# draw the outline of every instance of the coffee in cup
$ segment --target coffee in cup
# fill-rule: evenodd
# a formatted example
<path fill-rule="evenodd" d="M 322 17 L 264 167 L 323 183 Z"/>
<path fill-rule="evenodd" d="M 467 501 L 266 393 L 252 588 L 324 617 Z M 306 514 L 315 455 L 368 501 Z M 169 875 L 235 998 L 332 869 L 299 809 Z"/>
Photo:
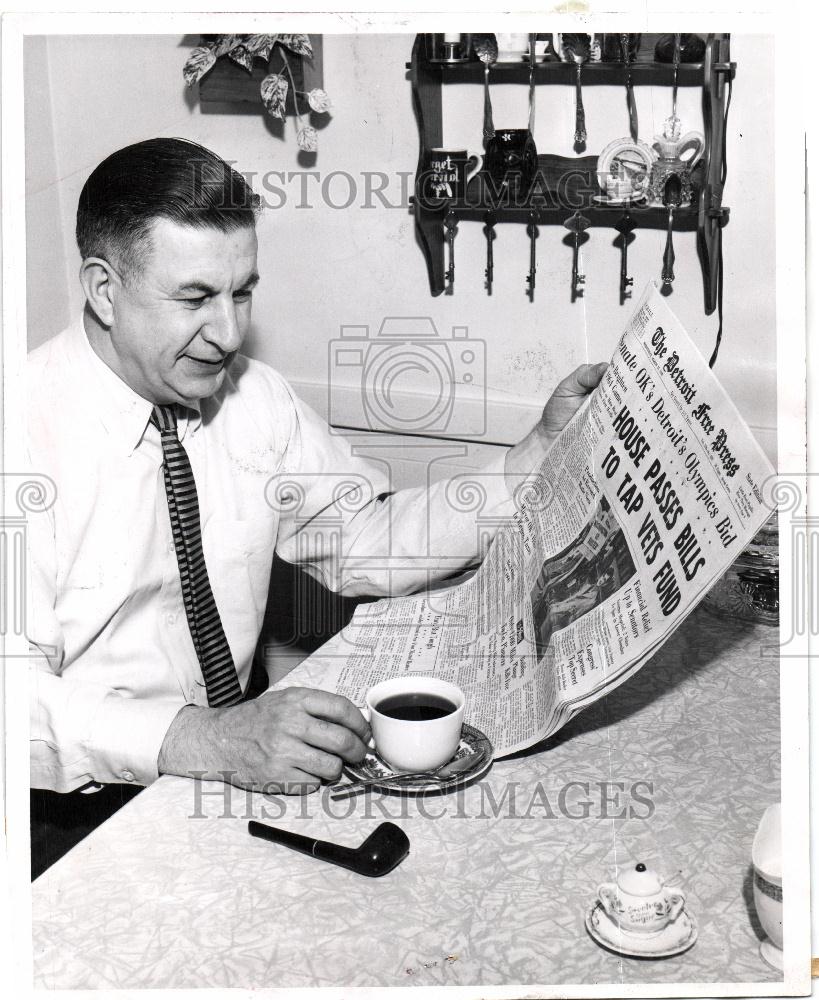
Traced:
<path fill-rule="evenodd" d="M 460 741 L 465 703 L 464 693 L 454 684 L 433 677 L 402 677 L 383 681 L 369 690 L 366 697 L 366 708 L 376 748 L 381 757 L 397 771 L 422 771 L 433 770 L 448 762 L 455 755 Z"/>

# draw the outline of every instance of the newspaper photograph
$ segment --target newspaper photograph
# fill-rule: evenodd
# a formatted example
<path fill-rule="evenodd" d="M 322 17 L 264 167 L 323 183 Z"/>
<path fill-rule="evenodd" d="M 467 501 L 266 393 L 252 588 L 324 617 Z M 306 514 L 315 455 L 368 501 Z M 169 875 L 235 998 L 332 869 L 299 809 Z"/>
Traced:
<path fill-rule="evenodd" d="M 433 675 L 456 683 L 465 691 L 468 717 L 491 738 L 498 757 L 518 752 L 552 735 L 578 712 L 618 686 L 645 664 L 720 578 L 772 512 L 763 499 L 763 484 L 774 471 L 726 392 L 652 282 L 648 285 L 623 332 L 601 384 L 551 447 L 536 474 L 515 491 L 515 511 L 498 532 L 477 574 L 449 589 L 361 605 L 343 634 L 350 655 L 322 663 L 321 684 L 363 705 L 366 689 L 386 678 L 406 674 Z M 297 668 L 285 681 L 286 686 L 305 683 L 304 672 Z"/>

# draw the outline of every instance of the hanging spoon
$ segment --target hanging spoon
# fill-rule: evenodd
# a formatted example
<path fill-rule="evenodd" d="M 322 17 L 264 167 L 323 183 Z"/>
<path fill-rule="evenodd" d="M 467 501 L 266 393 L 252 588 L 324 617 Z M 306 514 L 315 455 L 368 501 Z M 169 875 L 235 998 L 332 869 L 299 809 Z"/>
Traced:
<path fill-rule="evenodd" d="M 681 127 L 681 122 L 677 115 L 678 79 L 678 74 L 681 56 L 681 33 L 674 34 L 673 67 L 672 108 L 672 113 L 670 117 L 664 124 L 664 133 L 671 138 L 679 138 Z"/>
<path fill-rule="evenodd" d="M 574 143 L 575 152 L 582 152 L 586 146 L 587 135 L 585 121 L 585 113 L 582 96 L 582 67 L 591 57 L 590 36 L 583 34 L 562 34 L 562 42 L 564 59 L 569 62 L 574 62 L 576 66 L 576 113 Z"/>
<path fill-rule="evenodd" d="M 628 33 L 621 33 L 620 38 L 622 53 L 622 57 L 626 71 L 626 89 L 627 105 L 629 117 L 630 133 L 631 137 L 634 142 L 638 142 L 638 123 L 636 106 L 631 76 L 631 64 L 630 37 Z"/>
<path fill-rule="evenodd" d="M 489 79 L 490 67 L 497 61 L 498 55 L 497 41 L 494 34 L 473 35 L 473 48 L 478 58 L 484 66 L 484 111 L 483 132 L 484 146 L 495 134 L 489 86 Z"/>
<path fill-rule="evenodd" d="M 675 257 L 673 245 L 673 217 L 675 208 L 679 207 L 682 197 L 682 187 L 680 179 L 677 174 L 672 174 L 667 178 L 663 191 L 663 203 L 668 209 L 668 224 L 666 245 L 663 259 L 662 282 L 664 287 L 670 289 L 675 279 L 674 270 Z"/>
<path fill-rule="evenodd" d="M 448 248 L 448 267 L 445 276 L 447 284 L 447 294 L 453 294 L 454 290 L 455 265 L 454 256 L 454 243 L 457 230 L 457 218 L 454 211 L 450 208 L 445 217 L 444 226 Z"/>

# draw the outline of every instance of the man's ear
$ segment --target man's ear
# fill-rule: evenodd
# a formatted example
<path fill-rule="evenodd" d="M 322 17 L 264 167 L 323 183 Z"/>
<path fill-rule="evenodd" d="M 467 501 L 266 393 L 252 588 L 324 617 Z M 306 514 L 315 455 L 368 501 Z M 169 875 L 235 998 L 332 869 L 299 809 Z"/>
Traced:
<path fill-rule="evenodd" d="M 109 263 L 101 258 L 91 257 L 83 260 L 80 270 L 79 278 L 88 304 L 101 324 L 106 327 L 112 327 L 114 320 L 114 299 L 116 294 L 118 279 L 116 273 Z"/>

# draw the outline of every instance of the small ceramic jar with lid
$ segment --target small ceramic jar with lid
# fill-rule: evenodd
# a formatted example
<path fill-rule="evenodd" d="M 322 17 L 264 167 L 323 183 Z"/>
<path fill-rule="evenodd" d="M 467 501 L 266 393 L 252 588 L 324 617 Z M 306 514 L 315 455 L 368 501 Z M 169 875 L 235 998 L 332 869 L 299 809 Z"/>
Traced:
<path fill-rule="evenodd" d="M 638 863 L 632 867 L 625 868 L 618 875 L 616 882 L 601 884 L 598 888 L 599 901 L 609 918 L 623 930 L 630 933 L 649 934 L 661 932 L 678 917 L 684 908 L 685 896 L 678 890 L 666 887 L 661 877 L 643 863 Z"/>

